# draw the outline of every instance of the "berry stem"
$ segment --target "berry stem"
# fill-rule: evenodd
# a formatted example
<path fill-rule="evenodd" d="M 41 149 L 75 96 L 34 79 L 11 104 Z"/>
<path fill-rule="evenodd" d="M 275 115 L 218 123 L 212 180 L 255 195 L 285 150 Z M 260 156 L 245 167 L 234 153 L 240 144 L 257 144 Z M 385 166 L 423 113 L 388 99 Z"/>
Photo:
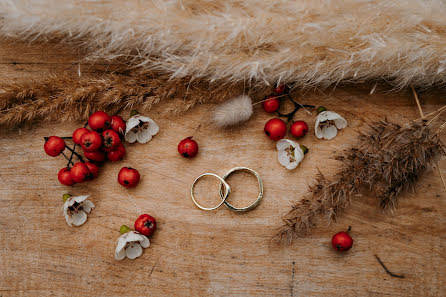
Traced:
<path fill-rule="evenodd" d="M 293 99 L 289 93 L 287 93 L 286 96 L 293 104 L 294 106 L 294 110 L 291 112 L 287 114 L 283 114 L 278 111 L 277 112 L 278 116 L 287 118 L 287 122 L 291 122 L 293 119 L 295 114 L 299 109 L 304 108 L 313 108 L 316 106 L 310 105 L 303 104 L 305 105 L 303 105 L 297 102 Z"/>
<path fill-rule="evenodd" d="M 74 164 L 73 165 L 75 164 L 71 161 L 71 157 L 69 158 L 62 152 L 60 153 L 69 161 L 67 165 L 68 168 L 70 164 Z"/>
<path fill-rule="evenodd" d="M 71 153 L 70 157 L 68 161 L 68 165 L 67 165 L 68 167 L 71 162 L 72 164 L 72 160 L 74 153 L 74 152 L 76 148 L 77 144 L 75 143 L 73 147 L 73 151 L 71 151 Z"/>
<path fill-rule="evenodd" d="M 72 152 L 72 154 L 76 155 L 76 156 L 79 160 L 79 161 L 83 163 L 85 162 L 82 157 L 83 156 L 81 156 L 71 148 L 67 146 L 66 148 Z"/>

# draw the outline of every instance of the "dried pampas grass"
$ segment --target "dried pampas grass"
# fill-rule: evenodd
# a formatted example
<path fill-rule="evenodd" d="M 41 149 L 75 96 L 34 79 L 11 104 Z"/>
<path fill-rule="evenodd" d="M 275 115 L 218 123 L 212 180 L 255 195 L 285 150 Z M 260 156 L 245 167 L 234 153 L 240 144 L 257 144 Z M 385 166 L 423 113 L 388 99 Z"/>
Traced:
<path fill-rule="evenodd" d="M 342 82 L 360 82 L 367 80 L 384 79 L 399 88 L 410 85 L 425 87 L 446 82 L 446 6 L 443 0 L 412 0 L 390 1 L 385 0 L 345 1 L 283 0 L 275 1 L 253 0 L 216 1 L 200 0 L 155 0 L 151 1 L 129 0 L 80 1 L 76 0 L 0 0 L 0 35 L 31 40 L 39 38 L 43 40 L 62 37 L 63 42 L 74 41 L 89 50 L 91 59 L 109 59 L 126 58 L 131 67 L 139 64 L 146 69 L 160 71 L 175 77 L 187 77 L 215 82 L 222 80 L 228 82 L 259 82 L 263 84 L 294 83 L 300 87 L 322 87 Z"/>
<path fill-rule="evenodd" d="M 237 125 L 246 121 L 252 116 L 253 112 L 253 106 L 252 99 L 248 96 L 243 95 L 230 99 L 216 107 L 215 112 L 214 110 L 212 121 L 219 127 L 228 127 L 232 126 Z"/>
<path fill-rule="evenodd" d="M 363 189 L 376 194 L 379 200 L 379 204 L 385 211 L 393 211 L 400 195 L 409 189 L 415 189 L 416 183 L 445 153 L 445 145 L 439 140 L 438 133 L 431 133 L 431 127 L 432 121 L 428 123 L 419 120 L 402 126 L 384 121 L 371 123 L 370 132 L 361 134 L 357 145 L 344 151 L 344 153 L 336 158 L 341 161 L 341 170 L 331 178 L 325 176 L 321 173 L 317 176 L 316 183 L 310 187 L 310 194 L 295 204 L 292 209 L 283 219 L 285 223 L 275 238 L 283 242 L 291 243 L 293 239 L 301 236 L 309 232 L 321 218 L 329 222 L 333 221 L 338 213 L 349 205 L 352 199 L 356 199 Z"/>

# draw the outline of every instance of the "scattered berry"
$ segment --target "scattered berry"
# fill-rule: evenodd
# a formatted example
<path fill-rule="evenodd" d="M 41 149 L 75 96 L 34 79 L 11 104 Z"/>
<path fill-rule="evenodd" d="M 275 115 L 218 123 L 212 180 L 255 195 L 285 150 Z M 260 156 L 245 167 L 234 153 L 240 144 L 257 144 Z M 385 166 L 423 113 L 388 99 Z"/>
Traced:
<path fill-rule="evenodd" d="M 278 118 L 273 118 L 268 121 L 265 125 L 264 130 L 265 134 L 271 139 L 277 141 L 281 139 L 286 135 L 287 129 L 286 125 L 284 121 Z"/>
<path fill-rule="evenodd" d="M 338 251 L 342 251 L 341 252 L 349 250 L 352 247 L 353 241 L 352 237 L 346 232 L 337 232 L 332 238 L 332 247 Z"/>
<path fill-rule="evenodd" d="M 90 131 L 86 128 L 82 127 L 77 129 L 73 132 L 72 137 L 73 142 L 79 145 L 81 144 L 81 139 L 82 135 Z"/>
<path fill-rule="evenodd" d="M 85 166 L 87 167 L 91 174 L 89 176 L 89 180 L 95 178 L 99 175 L 99 168 L 96 164 L 89 162 L 84 162 Z"/>
<path fill-rule="evenodd" d="M 120 161 L 124 158 L 126 151 L 124 146 L 121 142 L 113 151 L 107 152 L 107 159 L 113 162 Z"/>
<path fill-rule="evenodd" d="M 280 106 L 280 100 L 276 97 L 272 95 L 270 95 L 263 101 L 262 106 L 265 112 L 270 113 L 276 112 L 279 108 Z"/>
<path fill-rule="evenodd" d="M 90 116 L 88 120 L 88 124 L 92 130 L 101 131 L 109 128 L 111 124 L 111 118 L 108 114 L 103 111 L 97 111 Z"/>
<path fill-rule="evenodd" d="M 71 175 L 73 181 L 77 183 L 81 183 L 91 178 L 91 173 L 87 166 L 83 163 L 82 162 L 78 162 L 74 164 L 70 171 Z"/>
<path fill-rule="evenodd" d="M 184 139 L 178 144 L 178 151 L 183 157 L 188 158 L 192 158 L 196 156 L 199 150 L 198 145 L 196 141 L 191 138 L 193 137 L 188 137 Z"/>
<path fill-rule="evenodd" d="M 101 136 L 98 132 L 94 131 L 90 131 L 82 135 L 81 140 L 81 146 L 84 151 L 89 152 L 96 151 L 100 149 L 102 145 L 102 140 Z"/>
<path fill-rule="evenodd" d="M 291 125 L 290 130 L 291 134 L 296 137 L 302 137 L 306 135 L 308 131 L 308 126 L 305 121 L 299 120 L 300 121 L 296 121 Z"/>
<path fill-rule="evenodd" d="M 119 136 L 118 133 L 111 129 L 109 129 L 102 132 L 103 144 L 103 150 L 109 152 L 107 151 L 115 149 L 120 143 L 121 145 L 121 141 Z"/>
<path fill-rule="evenodd" d="M 55 157 L 61 154 L 64 150 L 66 146 L 65 141 L 61 138 L 57 136 L 51 136 L 45 141 L 44 148 L 45 152 L 50 156 Z"/>
<path fill-rule="evenodd" d="M 138 184 L 140 179 L 140 175 L 138 171 L 137 170 L 130 167 L 122 167 L 118 174 L 118 181 L 122 186 L 130 188 L 130 187 L 134 187 Z"/>
<path fill-rule="evenodd" d="M 134 229 L 140 233 L 144 235 L 149 237 L 150 236 L 155 232 L 157 224 L 156 223 L 156 219 L 151 216 L 147 214 L 141 214 L 137 219 L 134 224 Z"/>
<path fill-rule="evenodd" d="M 275 88 L 274 92 L 279 95 L 283 93 L 284 93 L 286 86 L 287 85 L 281 84 L 283 85 L 279 85 Z"/>
<path fill-rule="evenodd" d="M 111 115 L 111 126 L 110 128 L 112 129 L 120 135 L 122 136 L 125 134 L 126 128 L 126 123 L 121 116 L 117 115 L 113 115 L 112 117 Z"/>
<path fill-rule="evenodd" d="M 97 162 L 99 163 L 105 161 L 106 154 L 104 152 L 100 151 L 96 151 L 90 152 L 84 151 L 84 156 L 91 161 Z"/>
<path fill-rule="evenodd" d="M 75 184 L 75 181 L 72 179 L 71 174 L 71 169 L 67 167 L 65 167 L 60 170 L 58 174 L 58 179 L 61 184 L 68 186 Z"/>

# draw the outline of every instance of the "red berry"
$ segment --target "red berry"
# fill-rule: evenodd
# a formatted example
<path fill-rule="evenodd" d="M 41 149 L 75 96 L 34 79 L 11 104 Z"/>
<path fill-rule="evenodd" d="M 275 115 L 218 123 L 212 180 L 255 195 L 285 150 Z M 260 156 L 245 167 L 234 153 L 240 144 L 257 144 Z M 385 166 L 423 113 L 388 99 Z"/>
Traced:
<path fill-rule="evenodd" d="M 103 111 L 97 111 L 90 116 L 88 120 L 88 124 L 92 130 L 97 130 L 101 131 L 109 128 L 111 124 L 111 118 L 108 114 Z"/>
<path fill-rule="evenodd" d="M 124 146 L 121 142 L 114 150 L 107 153 L 107 157 L 110 161 L 114 162 L 116 161 L 120 161 L 124 158 L 126 151 Z"/>
<path fill-rule="evenodd" d="M 95 151 L 91 152 L 84 151 L 84 156 L 91 161 L 98 162 L 102 162 L 105 160 L 105 156 L 106 156 L 104 152 L 99 151 Z"/>
<path fill-rule="evenodd" d="M 67 167 L 61 169 L 58 174 L 58 179 L 61 184 L 68 186 L 75 184 L 75 181 L 72 179 L 70 169 L 71 171 L 71 169 Z"/>
<path fill-rule="evenodd" d="M 72 135 L 72 139 L 74 143 L 79 144 L 81 143 L 81 139 L 82 135 L 90 131 L 86 128 L 82 127 L 75 130 Z"/>
<path fill-rule="evenodd" d="M 111 129 L 109 129 L 102 132 L 103 143 L 103 147 L 104 151 L 108 151 L 113 150 L 121 143 L 121 140 L 118 134 L 118 133 Z"/>
<path fill-rule="evenodd" d="M 61 154 L 63 150 L 64 150 L 66 146 L 65 141 L 61 138 L 57 136 L 51 136 L 45 141 L 44 148 L 45 152 L 50 156 L 55 157 Z"/>
<path fill-rule="evenodd" d="M 302 137 L 306 135 L 308 131 L 308 126 L 305 121 L 304 121 L 298 120 L 300 121 L 296 121 L 291 125 L 290 130 L 291 134 L 296 137 Z"/>
<path fill-rule="evenodd" d="M 130 188 L 130 187 L 134 187 L 138 184 L 140 179 L 140 175 L 138 171 L 135 169 L 128 167 L 122 167 L 118 174 L 118 181 L 122 186 Z"/>
<path fill-rule="evenodd" d="M 99 168 L 96 164 L 89 162 L 84 162 L 85 166 L 87 167 L 91 174 L 90 175 L 88 179 L 90 179 L 89 180 L 97 177 L 99 173 Z"/>
<path fill-rule="evenodd" d="M 112 117 L 111 115 L 111 129 L 112 129 L 116 132 L 121 135 L 124 135 L 126 130 L 126 123 L 121 116 L 117 115 L 113 115 Z"/>
<path fill-rule="evenodd" d="M 284 121 L 278 118 L 273 118 L 275 119 L 270 119 L 265 125 L 264 130 L 265 134 L 271 139 L 277 141 L 281 139 L 286 135 L 287 129 L 286 125 Z"/>
<path fill-rule="evenodd" d="M 283 85 L 279 85 L 276 87 L 274 92 L 279 95 L 283 93 L 285 91 L 286 85 L 282 84 Z"/>
<path fill-rule="evenodd" d="M 74 182 L 79 183 L 83 182 L 91 178 L 91 173 L 87 166 L 83 163 L 82 162 L 78 162 L 74 164 L 70 171 L 71 172 L 71 176 Z"/>
<path fill-rule="evenodd" d="M 102 140 L 101 136 L 98 132 L 94 131 L 90 131 L 82 135 L 81 140 L 81 146 L 84 151 L 89 152 L 96 151 L 100 149 L 102 145 Z"/>
<path fill-rule="evenodd" d="M 340 233 L 336 233 L 332 238 L 332 247 L 338 251 L 345 251 L 349 250 L 352 246 L 353 242 L 353 240 L 350 235 L 346 232 L 338 232 Z"/>
<path fill-rule="evenodd" d="M 143 235 L 148 236 L 150 236 L 155 232 L 157 224 L 156 223 L 156 219 L 153 217 L 147 214 L 141 214 L 137 219 L 134 224 L 134 229 Z"/>
<path fill-rule="evenodd" d="M 271 113 L 275 112 L 279 109 L 280 105 L 280 100 L 276 97 L 272 95 L 269 95 L 262 104 L 262 106 L 265 111 L 266 112 Z"/>
<path fill-rule="evenodd" d="M 199 150 L 198 145 L 196 141 L 191 138 L 193 137 L 188 137 L 184 139 L 178 144 L 178 151 L 183 157 L 188 158 L 192 158 L 196 156 Z"/>

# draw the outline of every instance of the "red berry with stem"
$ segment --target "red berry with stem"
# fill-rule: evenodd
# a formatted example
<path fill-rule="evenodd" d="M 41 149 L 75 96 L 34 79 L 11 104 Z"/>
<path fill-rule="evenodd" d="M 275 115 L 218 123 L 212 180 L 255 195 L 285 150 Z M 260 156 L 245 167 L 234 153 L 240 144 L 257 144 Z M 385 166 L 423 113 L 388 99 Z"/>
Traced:
<path fill-rule="evenodd" d="M 274 92 L 279 95 L 283 93 L 284 93 L 286 86 L 287 85 L 281 84 L 283 85 L 279 85 L 275 88 Z"/>
<path fill-rule="evenodd" d="M 78 162 L 74 164 L 70 171 L 71 172 L 71 176 L 74 182 L 79 183 L 83 182 L 89 179 L 90 179 L 92 174 L 88 168 L 85 164 L 81 162 Z"/>
<path fill-rule="evenodd" d="M 84 162 L 85 166 L 87 167 L 91 174 L 89 175 L 88 180 L 90 180 L 97 177 L 99 174 L 99 168 L 96 164 L 89 162 Z"/>
<path fill-rule="evenodd" d="M 47 139 L 46 140 L 44 144 L 44 149 L 46 153 L 50 156 L 55 157 L 59 155 L 63 152 L 66 147 L 65 141 L 60 137 L 56 136 L 52 136 Z"/>
<path fill-rule="evenodd" d="M 104 152 L 100 151 L 96 151 L 90 152 L 84 151 L 84 156 L 91 161 L 97 162 L 99 163 L 104 161 L 106 156 L 106 155 Z"/>
<path fill-rule="evenodd" d="M 291 125 L 290 130 L 291 134 L 296 137 L 302 137 L 306 135 L 308 131 L 308 126 L 306 122 L 301 120 L 297 121 L 296 121 Z"/>
<path fill-rule="evenodd" d="M 137 219 L 134 224 L 134 229 L 143 235 L 147 236 L 148 237 L 152 235 L 155 231 L 157 226 L 156 219 L 153 217 L 147 214 L 141 214 Z"/>
<path fill-rule="evenodd" d="M 94 131 L 90 131 L 82 135 L 81 140 L 81 146 L 84 151 L 89 152 L 96 151 L 100 149 L 102 145 L 102 140 L 101 136 L 98 132 Z"/>
<path fill-rule="evenodd" d="M 86 128 L 82 127 L 77 129 L 73 132 L 72 137 L 73 142 L 79 145 L 81 144 L 81 137 L 86 133 L 90 131 Z"/>
<path fill-rule="evenodd" d="M 110 128 L 112 129 L 120 135 L 122 136 L 125 134 L 126 128 L 126 123 L 121 116 L 117 115 L 112 115 L 111 118 L 111 124 Z"/>
<path fill-rule="evenodd" d="M 103 111 L 97 111 L 90 116 L 88 120 L 88 124 L 92 130 L 101 131 L 109 128 L 111 124 L 111 118 L 108 114 Z"/>
<path fill-rule="evenodd" d="M 61 184 L 68 186 L 75 184 L 75 181 L 72 179 L 71 174 L 71 168 L 66 167 L 61 169 L 58 174 L 58 179 Z"/>
<path fill-rule="evenodd" d="M 270 119 L 265 125 L 264 130 L 265 134 L 271 139 L 277 141 L 281 139 L 286 135 L 287 129 L 286 125 L 284 121 L 278 118 L 273 118 L 275 119 Z"/>
<path fill-rule="evenodd" d="M 118 181 L 122 186 L 127 187 L 129 188 L 134 187 L 138 184 L 140 179 L 140 175 L 138 171 L 137 170 L 130 167 L 122 167 L 118 174 Z"/>
<path fill-rule="evenodd" d="M 107 159 L 113 162 L 120 161 L 124 158 L 126 151 L 124 146 L 122 143 L 118 145 L 113 151 L 107 152 Z"/>
<path fill-rule="evenodd" d="M 262 106 L 265 112 L 270 113 L 276 112 L 279 108 L 280 106 L 280 100 L 276 97 L 272 95 L 270 95 L 263 101 Z"/>
<path fill-rule="evenodd" d="M 192 158 L 196 156 L 199 150 L 198 145 L 196 141 L 191 138 L 193 137 L 188 137 L 184 139 L 178 144 L 178 151 L 183 157 L 188 158 Z"/>
<path fill-rule="evenodd" d="M 343 252 L 348 250 L 352 247 L 353 241 L 352 237 L 346 232 L 337 232 L 332 238 L 332 245 L 335 250 Z"/>
<path fill-rule="evenodd" d="M 118 146 L 120 143 L 121 145 L 121 140 L 118 134 L 118 133 L 111 129 L 109 129 L 102 132 L 103 143 L 103 147 L 104 151 L 107 151 L 112 150 Z"/>

